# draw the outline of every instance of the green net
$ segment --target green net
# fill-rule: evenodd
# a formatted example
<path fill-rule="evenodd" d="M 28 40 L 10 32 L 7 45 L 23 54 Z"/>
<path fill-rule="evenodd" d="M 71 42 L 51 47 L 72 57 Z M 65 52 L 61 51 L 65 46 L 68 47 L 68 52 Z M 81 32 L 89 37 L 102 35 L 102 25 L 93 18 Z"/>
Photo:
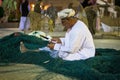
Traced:
<path fill-rule="evenodd" d="M 20 51 L 20 43 L 22 40 L 29 49 L 35 48 L 33 49 L 35 49 L 46 46 L 48 43 L 47 41 L 43 41 L 43 40 L 34 36 L 30 36 L 20 33 L 13 33 L 0 39 L 0 62 L 3 63 L 18 63 L 29 64 L 33 64 L 44 67 L 45 68 L 49 71 L 45 74 L 52 72 L 57 73 L 70 77 L 71 79 L 72 80 L 72 78 L 76 78 L 78 80 L 120 80 L 120 63 L 119 65 L 120 57 L 120 50 L 110 49 L 96 49 L 96 55 L 95 57 L 84 60 L 72 61 L 66 61 L 59 58 L 53 58 L 49 56 L 48 52 L 44 51 L 35 52 L 33 51 L 29 51 L 22 53 Z M 38 75 L 41 76 L 42 76 L 42 74 Z M 65 80 L 64 78 L 61 80 Z"/>

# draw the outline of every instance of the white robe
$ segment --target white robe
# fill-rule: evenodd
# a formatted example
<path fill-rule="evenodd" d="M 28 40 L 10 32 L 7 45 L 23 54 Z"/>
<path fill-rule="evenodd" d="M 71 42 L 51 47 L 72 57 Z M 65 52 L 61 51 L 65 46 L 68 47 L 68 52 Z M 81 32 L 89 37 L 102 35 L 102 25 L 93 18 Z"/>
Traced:
<path fill-rule="evenodd" d="M 92 35 L 91 34 L 86 25 L 82 22 L 78 20 L 76 23 L 69 32 L 66 32 L 65 38 L 60 38 L 62 42 L 62 44 L 55 44 L 54 49 L 59 51 L 58 55 L 60 55 L 58 56 L 64 60 L 71 60 L 69 61 L 77 60 L 88 59 L 86 58 L 94 57 L 95 55 L 95 48 Z"/>

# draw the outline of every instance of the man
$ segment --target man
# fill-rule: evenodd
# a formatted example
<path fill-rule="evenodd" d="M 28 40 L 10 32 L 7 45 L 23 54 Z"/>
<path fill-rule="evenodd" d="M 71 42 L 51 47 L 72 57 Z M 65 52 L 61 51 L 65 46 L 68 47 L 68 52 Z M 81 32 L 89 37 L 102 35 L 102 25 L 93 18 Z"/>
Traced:
<path fill-rule="evenodd" d="M 21 17 L 20 20 L 19 29 L 23 31 L 28 30 L 30 26 L 30 21 L 28 16 L 30 9 L 29 1 L 27 0 L 22 0 L 22 2 L 20 6 Z"/>
<path fill-rule="evenodd" d="M 65 37 L 63 38 L 53 38 L 48 41 L 50 42 L 47 47 L 39 48 L 39 50 L 45 50 L 49 52 L 50 56 L 52 56 L 54 58 L 58 57 L 63 59 L 64 60 L 72 61 L 75 60 L 82 60 L 87 59 L 91 57 L 94 57 L 95 55 L 95 48 L 92 35 L 91 34 L 89 30 L 85 24 L 86 23 L 84 23 L 76 18 L 77 17 L 72 17 L 74 16 L 73 14 L 71 15 L 68 14 L 66 17 L 61 15 L 62 16 L 58 16 L 63 19 L 61 19 L 63 25 L 67 31 Z M 62 13 L 63 15 L 63 12 Z"/>
<path fill-rule="evenodd" d="M 48 46 L 51 50 L 54 49 L 52 50 L 57 50 L 58 52 L 58 56 L 64 60 L 71 60 L 69 61 L 77 60 L 88 59 L 86 58 L 94 57 L 95 55 L 95 47 L 94 45 L 92 36 L 89 30 L 85 24 L 76 18 L 74 17 L 67 17 L 65 18 L 64 18 L 61 20 L 63 25 L 67 30 L 65 37 L 66 38 L 53 38 L 52 41 L 56 41 L 56 43 L 52 43 L 48 44 Z"/>

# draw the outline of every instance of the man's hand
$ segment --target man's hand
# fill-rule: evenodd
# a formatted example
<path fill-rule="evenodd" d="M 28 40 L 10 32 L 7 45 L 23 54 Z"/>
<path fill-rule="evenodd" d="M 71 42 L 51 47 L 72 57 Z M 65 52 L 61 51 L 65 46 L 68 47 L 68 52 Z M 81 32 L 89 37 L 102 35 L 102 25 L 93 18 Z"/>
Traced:
<path fill-rule="evenodd" d="M 52 41 L 57 43 L 61 43 L 61 40 L 58 38 L 52 38 L 51 41 L 52 43 Z"/>
<path fill-rule="evenodd" d="M 58 38 L 52 38 L 49 44 L 48 43 L 48 47 L 51 49 L 54 49 L 55 44 L 57 43 L 61 43 L 61 40 Z"/>
<path fill-rule="evenodd" d="M 55 43 L 50 43 L 47 45 L 50 49 L 54 49 Z"/>

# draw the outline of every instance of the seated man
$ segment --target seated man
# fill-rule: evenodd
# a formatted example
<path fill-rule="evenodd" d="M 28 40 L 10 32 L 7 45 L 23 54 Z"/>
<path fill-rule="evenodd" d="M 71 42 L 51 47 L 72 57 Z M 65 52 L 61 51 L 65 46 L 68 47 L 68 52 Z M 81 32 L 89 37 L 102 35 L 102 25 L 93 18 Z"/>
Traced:
<path fill-rule="evenodd" d="M 67 16 L 65 17 L 64 15 L 64 18 L 60 16 L 58 16 L 62 18 L 61 20 L 63 25 L 67 31 L 65 37 L 66 38 L 53 38 L 50 40 L 48 41 L 50 42 L 47 47 L 39 48 L 39 50 L 44 50 L 49 51 L 51 56 L 55 58 L 56 57 L 62 58 L 63 60 L 67 60 L 71 61 L 76 60 L 82 60 L 87 59 L 91 57 L 94 57 L 95 55 L 95 48 L 92 35 L 91 34 L 88 28 L 83 22 L 79 20 L 75 17 L 73 17 L 73 15 L 68 17 Z"/>
<path fill-rule="evenodd" d="M 65 37 L 66 38 L 53 38 L 52 41 L 55 41 L 57 42 L 55 43 L 50 42 L 52 43 L 48 44 L 48 47 L 52 50 L 57 50 L 58 52 L 58 56 L 64 60 L 71 60 L 69 61 L 75 60 L 79 60 L 86 59 L 92 57 L 96 56 L 95 55 L 95 47 L 94 45 L 92 36 L 89 30 L 85 24 L 76 18 L 74 17 L 68 17 L 64 18 L 61 20 L 63 25 L 63 27 L 64 25 L 67 31 Z"/>

